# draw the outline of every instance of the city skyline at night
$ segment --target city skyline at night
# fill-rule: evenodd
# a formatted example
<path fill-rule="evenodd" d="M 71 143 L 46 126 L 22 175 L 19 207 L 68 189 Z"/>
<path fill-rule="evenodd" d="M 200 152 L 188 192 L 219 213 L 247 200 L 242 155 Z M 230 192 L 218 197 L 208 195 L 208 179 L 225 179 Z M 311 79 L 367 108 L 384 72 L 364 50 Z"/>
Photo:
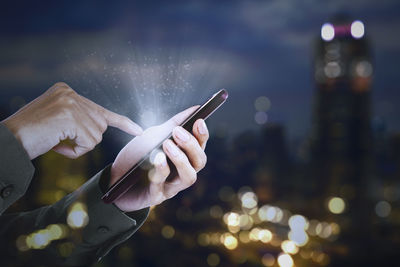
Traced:
<path fill-rule="evenodd" d="M 10 3 L 9 13 L 2 17 L 5 40 L 0 42 L 0 87 L 4 89 L 0 102 L 0 114 L 3 119 L 40 94 L 55 81 L 63 80 L 79 93 L 109 109 L 127 116 L 145 128 L 162 122 L 178 111 L 203 101 L 218 89 L 227 88 L 230 99 L 206 122 L 211 134 L 206 146 L 207 166 L 198 173 L 196 184 L 160 205 L 152 206 L 147 220 L 131 238 L 114 248 L 92 267 L 126 266 L 259 267 L 390 266 L 397 260 L 400 247 L 400 120 L 398 63 L 400 59 L 400 41 L 398 32 L 400 4 L 394 0 L 321 3 L 317 1 L 189 1 L 114 2 L 99 1 L 95 4 L 45 1 L 22 11 L 18 23 L 13 16 L 19 9 Z M 20 212 L 52 204 L 74 192 L 91 177 L 115 160 L 116 155 L 132 137 L 114 128 L 103 134 L 102 142 L 90 152 L 72 161 L 52 151 L 32 161 L 37 171 L 27 194 L 12 206 L 10 210 Z M 21 232 L 14 244 L 24 259 L 29 260 L 32 252 L 44 252 L 53 248 L 61 257 L 68 258 L 74 251 L 74 241 L 91 219 L 83 198 L 68 209 L 63 223 L 51 224 L 29 233 Z"/>

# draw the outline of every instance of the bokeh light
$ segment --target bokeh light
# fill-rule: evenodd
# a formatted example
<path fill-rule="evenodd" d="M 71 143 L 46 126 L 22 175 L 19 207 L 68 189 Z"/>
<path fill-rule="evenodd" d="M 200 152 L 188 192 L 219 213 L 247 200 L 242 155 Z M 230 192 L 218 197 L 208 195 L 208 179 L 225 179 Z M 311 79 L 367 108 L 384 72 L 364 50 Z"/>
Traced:
<path fill-rule="evenodd" d="M 275 263 L 275 258 L 272 254 L 268 253 L 264 254 L 261 260 L 263 265 L 269 267 L 274 265 Z"/>
<path fill-rule="evenodd" d="M 300 215 L 295 215 L 291 216 L 288 222 L 289 226 L 292 230 L 299 230 L 303 231 L 308 228 L 308 222 L 306 218 L 304 216 Z"/>
<path fill-rule="evenodd" d="M 326 77 L 331 78 L 336 78 L 340 76 L 342 71 L 342 70 L 338 62 L 334 61 L 330 62 L 328 62 L 324 68 L 324 72 L 326 76 Z"/>
<path fill-rule="evenodd" d="M 37 232 L 33 233 L 27 237 L 26 242 L 27 246 L 34 249 L 41 249 L 47 246 L 51 241 L 50 234 L 48 231 L 49 230 L 40 230 Z"/>
<path fill-rule="evenodd" d="M 328 207 L 329 211 L 335 214 L 340 214 L 344 212 L 346 205 L 343 199 L 339 197 L 332 197 L 329 201 L 328 203 Z"/>
<path fill-rule="evenodd" d="M 329 23 L 326 23 L 322 25 L 321 30 L 321 38 L 325 41 L 330 41 L 334 39 L 335 35 L 335 30 L 333 25 Z"/>
<path fill-rule="evenodd" d="M 205 233 L 202 233 L 198 235 L 197 241 L 200 246 L 208 246 L 210 243 L 210 237 L 209 235 Z"/>
<path fill-rule="evenodd" d="M 240 222 L 240 228 L 244 230 L 249 230 L 253 225 L 253 218 L 250 216 L 246 214 L 242 214 L 241 216 L 240 214 L 240 220 L 239 218 Z"/>
<path fill-rule="evenodd" d="M 326 222 L 323 222 L 319 224 L 319 226 L 320 228 L 318 232 L 318 236 L 322 238 L 329 238 L 331 236 L 332 232 L 332 228 L 330 224 Z"/>
<path fill-rule="evenodd" d="M 258 199 L 254 192 L 247 192 L 243 194 L 241 198 L 242 206 L 245 208 L 251 209 L 257 206 L 258 200 Z"/>
<path fill-rule="evenodd" d="M 207 262 L 209 266 L 216 266 L 220 263 L 220 259 L 219 255 L 215 253 L 210 253 L 212 254 L 209 254 L 207 258 Z"/>
<path fill-rule="evenodd" d="M 259 111 L 255 114 L 254 119 L 256 123 L 261 125 L 266 123 L 268 120 L 268 116 L 266 112 Z"/>
<path fill-rule="evenodd" d="M 257 236 L 258 240 L 259 240 L 264 243 L 267 243 L 271 241 L 273 237 L 272 233 L 270 233 L 272 232 L 266 229 L 261 229 L 263 230 L 258 231 Z"/>
<path fill-rule="evenodd" d="M 271 103 L 269 99 L 265 96 L 261 96 L 257 98 L 254 103 L 255 108 L 257 111 L 264 112 L 268 111 L 270 109 Z"/>
<path fill-rule="evenodd" d="M 71 207 L 67 217 L 67 224 L 72 228 L 81 228 L 87 225 L 89 221 L 89 218 L 87 212 L 86 205 L 80 202 L 75 202 Z"/>
<path fill-rule="evenodd" d="M 26 241 L 27 241 L 27 237 L 26 235 L 22 235 L 18 237 L 16 241 L 16 246 L 18 250 L 23 252 L 26 251 L 30 249 Z"/>
<path fill-rule="evenodd" d="M 296 245 L 301 247 L 302 246 L 306 245 L 309 239 L 308 236 L 305 231 L 297 230 L 293 230 L 288 233 L 288 238 L 296 244 Z"/>
<path fill-rule="evenodd" d="M 286 240 L 282 242 L 281 247 L 284 252 L 290 254 L 296 254 L 299 250 L 299 249 L 295 243 L 293 241 L 289 240 Z"/>
<path fill-rule="evenodd" d="M 250 232 L 248 231 L 241 231 L 239 234 L 239 240 L 243 243 L 249 243 L 251 241 L 250 238 Z"/>
<path fill-rule="evenodd" d="M 223 237 L 223 243 L 226 248 L 230 250 L 231 250 L 235 249 L 238 245 L 238 241 L 237 238 L 230 234 L 227 234 L 227 235 Z"/>
<path fill-rule="evenodd" d="M 355 69 L 356 75 L 360 76 L 361 77 L 366 78 L 371 76 L 373 72 L 373 68 L 371 63 L 365 60 L 364 60 L 357 63 Z"/>
<path fill-rule="evenodd" d="M 259 241 L 259 235 L 260 229 L 257 227 L 253 228 L 250 232 L 250 235 L 249 236 L 251 241 Z"/>
<path fill-rule="evenodd" d="M 375 211 L 377 215 L 378 216 L 383 218 L 384 217 L 388 217 L 390 215 L 391 211 L 391 205 L 386 201 L 379 201 L 375 206 Z"/>
<path fill-rule="evenodd" d="M 365 28 L 363 22 L 356 20 L 358 21 L 354 21 L 351 25 L 351 34 L 355 39 L 359 39 L 363 37 L 365 33 Z"/>
<path fill-rule="evenodd" d="M 163 227 L 161 232 L 163 237 L 167 239 L 172 239 L 175 234 L 175 230 L 172 226 L 168 225 L 167 225 L 163 226 Z"/>
<path fill-rule="evenodd" d="M 277 260 L 280 267 L 292 267 L 294 264 L 294 262 L 291 256 L 287 254 L 283 254 L 283 253 L 278 256 L 278 260 Z"/>
<path fill-rule="evenodd" d="M 239 214 L 234 212 L 231 212 L 224 215 L 224 220 L 227 225 L 232 226 L 239 226 L 240 222 L 240 218 Z"/>

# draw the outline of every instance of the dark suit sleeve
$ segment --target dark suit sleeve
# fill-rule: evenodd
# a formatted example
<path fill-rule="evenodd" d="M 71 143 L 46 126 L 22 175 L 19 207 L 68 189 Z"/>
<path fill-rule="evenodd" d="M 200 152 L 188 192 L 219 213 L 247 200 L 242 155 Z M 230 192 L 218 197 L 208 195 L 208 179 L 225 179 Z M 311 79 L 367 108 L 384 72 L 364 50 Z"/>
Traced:
<path fill-rule="evenodd" d="M 0 251 L 2 263 L 20 266 L 27 266 L 34 263 L 52 266 L 85 266 L 99 260 L 115 246 L 128 239 L 144 222 L 149 212 L 148 208 L 127 214 L 124 213 L 112 204 L 105 204 L 101 201 L 102 191 L 101 187 L 102 181 L 109 179 L 110 167 L 106 167 L 78 189 L 52 205 L 43 207 L 39 209 L 27 212 L 12 214 L 4 214 L 0 216 Z M 1 165 L 0 173 L 6 178 L 0 178 L 5 186 L 12 184 L 16 190 L 14 197 L 9 200 L 3 199 L 2 206 L 4 210 L 24 193 L 30 181 L 34 169 L 21 145 L 10 137 L 6 129 L 0 129 L 0 137 L 7 136 L 14 147 L 10 146 L 6 152 L 20 156 L 10 157 L 14 161 Z M 41 248 L 33 248 L 25 245 L 21 247 L 20 241 L 34 233 L 47 228 L 52 224 L 59 224 L 69 231 L 65 238 L 53 240 Z M 66 221 L 75 203 L 82 203 L 88 215 L 88 222 L 86 226 L 79 228 L 71 228 Z M 0 150 L 0 158 L 6 157 Z M 22 171 L 5 169 L 14 169 L 14 166 Z M 5 139 L 0 138 L 0 143 Z"/>
<path fill-rule="evenodd" d="M 26 152 L 20 143 L 8 129 L 0 122 L 0 215 L 12 204 L 16 201 L 23 195 L 24 195 L 29 185 L 34 173 L 34 168 Z"/>

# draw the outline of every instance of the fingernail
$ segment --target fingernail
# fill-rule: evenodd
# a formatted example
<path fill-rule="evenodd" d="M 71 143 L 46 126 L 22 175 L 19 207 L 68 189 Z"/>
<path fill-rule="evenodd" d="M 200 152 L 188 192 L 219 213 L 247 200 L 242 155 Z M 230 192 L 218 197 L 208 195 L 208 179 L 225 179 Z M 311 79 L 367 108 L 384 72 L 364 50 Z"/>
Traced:
<path fill-rule="evenodd" d="M 177 138 L 184 142 L 187 142 L 189 139 L 190 138 L 188 134 L 180 127 L 176 127 L 174 130 L 174 133 Z"/>
<path fill-rule="evenodd" d="M 179 154 L 178 148 L 175 146 L 171 140 L 167 140 L 166 144 L 166 148 L 169 153 L 174 157 L 177 157 Z"/>
<path fill-rule="evenodd" d="M 205 135 L 207 132 L 207 127 L 204 121 L 205 120 L 201 120 L 201 121 L 198 125 L 198 130 L 200 134 Z"/>
<path fill-rule="evenodd" d="M 161 152 L 157 153 L 154 159 L 154 164 L 157 166 L 165 167 L 167 164 L 166 157 L 164 153 L 160 151 Z"/>

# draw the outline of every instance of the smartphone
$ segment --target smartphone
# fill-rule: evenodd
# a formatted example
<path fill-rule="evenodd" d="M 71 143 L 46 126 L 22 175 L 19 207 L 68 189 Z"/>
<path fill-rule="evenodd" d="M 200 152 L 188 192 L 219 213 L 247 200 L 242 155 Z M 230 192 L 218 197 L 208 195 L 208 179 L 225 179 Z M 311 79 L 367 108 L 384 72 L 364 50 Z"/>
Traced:
<path fill-rule="evenodd" d="M 170 135 L 160 143 L 133 166 L 113 185 L 108 190 L 102 197 L 102 200 L 106 203 L 112 203 L 124 194 L 141 179 L 148 176 L 150 161 L 150 157 L 154 151 L 162 151 L 162 145 L 165 140 L 169 138 L 172 139 L 172 132 Z M 206 102 L 190 115 L 181 125 L 185 129 L 191 133 L 195 121 L 199 119 L 206 119 L 224 103 L 228 97 L 228 92 L 224 89 L 223 89 L 216 93 Z M 170 173 L 168 178 L 177 176 L 177 172 L 175 167 L 167 157 L 167 161 L 170 167 Z"/>

